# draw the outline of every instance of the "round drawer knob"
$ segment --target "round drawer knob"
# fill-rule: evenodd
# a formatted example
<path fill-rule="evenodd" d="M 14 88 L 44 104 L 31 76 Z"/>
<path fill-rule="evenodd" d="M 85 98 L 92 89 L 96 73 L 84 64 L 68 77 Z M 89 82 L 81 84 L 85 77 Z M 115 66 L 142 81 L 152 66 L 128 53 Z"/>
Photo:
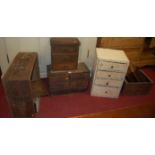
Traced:
<path fill-rule="evenodd" d="M 110 85 L 109 84 L 109 82 L 106 82 L 106 86 Z"/>
<path fill-rule="evenodd" d="M 113 67 L 115 66 L 111 66 L 111 69 L 115 68 Z"/>
<path fill-rule="evenodd" d="M 111 75 L 108 75 L 108 77 L 111 77 Z"/>
<path fill-rule="evenodd" d="M 106 92 L 105 90 L 105 94 L 108 94 L 107 90 Z"/>
<path fill-rule="evenodd" d="M 66 77 L 65 80 L 68 80 L 70 78 Z"/>

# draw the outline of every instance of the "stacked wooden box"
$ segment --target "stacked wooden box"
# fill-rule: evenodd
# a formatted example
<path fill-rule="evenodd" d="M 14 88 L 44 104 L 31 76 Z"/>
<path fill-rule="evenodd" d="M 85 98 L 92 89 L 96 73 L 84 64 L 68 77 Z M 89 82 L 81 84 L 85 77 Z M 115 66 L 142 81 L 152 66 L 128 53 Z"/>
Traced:
<path fill-rule="evenodd" d="M 50 39 L 51 49 L 51 56 L 52 64 L 47 66 L 47 69 L 49 81 L 49 85 L 50 93 L 53 94 L 65 93 L 75 91 L 79 91 L 87 89 L 90 77 L 90 73 L 88 68 L 87 67 L 84 63 L 79 63 L 78 65 L 79 46 L 80 44 L 79 40 L 76 38 L 52 38 Z"/>

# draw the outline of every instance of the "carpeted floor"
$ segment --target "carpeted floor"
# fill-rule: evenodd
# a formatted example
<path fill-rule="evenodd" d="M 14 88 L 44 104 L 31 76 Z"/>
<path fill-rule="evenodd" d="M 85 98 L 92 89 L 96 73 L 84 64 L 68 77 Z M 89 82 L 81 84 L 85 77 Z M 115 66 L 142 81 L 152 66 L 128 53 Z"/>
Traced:
<path fill-rule="evenodd" d="M 2 85 L 1 80 L 0 82 L 0 118 L 8 118 L 12 117 L 9 107 L 9 106 L 6 100 L 4 91 Z"/>
<path fill-rule="evenodd" d="M 145 104 L 150 102 L 155 101 L 155 95 L 154 97 L 155 91 L 155 86 L 153 85 L 152 89 L 149 95 L 143 96 L 126 96 L 120 95 L 119 99 L 114 99 L 98 97 L 91 97 L 89 91 L 64 95 L 52 96 L 41 97 L 40 102 L 40 109 L 39 113 L 36 114 L 35 117 L 48 118 L 59 118 L 76 116 L 85 114 L 98 112 L 110 110 L 116 108 L 134 106 L 138 104 Z M 2 84 L 0 82 L 0 117 L 12 117 L 10 113 L 9 108 L 4 95 L 4 92 L 2 88 Z M 155 81 L 155 68 L 145 68 L 144 70 L 147 75 L 154 81 Z"/>

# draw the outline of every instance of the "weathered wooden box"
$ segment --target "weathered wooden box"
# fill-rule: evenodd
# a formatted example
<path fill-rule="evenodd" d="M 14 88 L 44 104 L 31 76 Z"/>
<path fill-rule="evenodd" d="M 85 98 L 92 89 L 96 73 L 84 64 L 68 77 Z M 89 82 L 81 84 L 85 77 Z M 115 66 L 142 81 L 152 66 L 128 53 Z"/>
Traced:
<path fill-rule="evenodd" d="M 37 53 L 33 52 L 19 52 L 16 56 L 11 64 L 2 78 L 4 88 L 7 100 L 11 109 L 13 116 L 21 118 L 22 117 L 32 117 L 37 110 L 36 107 L 38 104 L 38 97 L 47 94 L 44 85 L 41 80 L 40 78 L 38 61 L 38 57 Z"/>
<path fill-rule="evenodd" d="M 80 63 L 79 62 L 78 67 L 76 70 L 60 71 L 55 71 L 51 70 L 51 65 L 48 65 L 47 68 L 48 75 L 49 81 L 49 85 L 50 93 L 53 94 L 60 94 L 73 92 L 86 90 L 88 88 L 90 77 L 90 72 L 86 65 L 84 63 Z"/>
<path fill-rule="evenodd" d="M 79 40 L 76 38 L 71 38 L 67 37 L 65 38 L 52 38 L 50 39 L 51 47 L 51 54 L 52 70 L 56 70 L 54 71 L 61 70 L 70 70 L 77 69 L 78 63 L 79 46 L 80 44 Z"/>
<path fill-rule="evenodd" d="M 143 37 L 102 37 L 98 39 L 97 46 L 100 47 L 108 48 L 121 49 L 127 49 L 125 48 L 129 49 L 128 48 L 132 49 L 137 48 L 141 48 L 143 46 L 145 38 Z"/>
<path fill-rule="evenodd" d="M 129 73 L 126 77 L 125 80 L 124 85 L 122 90 L 122 94 L 125 95 L 145 95 L 149 94 L 153 84 L 153 81 L 141 70 L 137 70 L 137 71 Z"/>

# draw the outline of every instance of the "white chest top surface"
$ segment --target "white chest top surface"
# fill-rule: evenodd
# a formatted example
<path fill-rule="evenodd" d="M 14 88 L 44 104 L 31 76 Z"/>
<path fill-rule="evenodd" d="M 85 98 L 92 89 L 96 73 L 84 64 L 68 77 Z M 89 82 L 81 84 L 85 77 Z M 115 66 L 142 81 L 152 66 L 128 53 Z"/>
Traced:
<path fill-rule="evenodd" d="M 96 48 L 97 58 L 100 59 L 107 61 L 112 61 L 125 63 L 129 63 L 129 59 L 128 58 L 123 50 L 117 50 L 105 48 Z"/>

